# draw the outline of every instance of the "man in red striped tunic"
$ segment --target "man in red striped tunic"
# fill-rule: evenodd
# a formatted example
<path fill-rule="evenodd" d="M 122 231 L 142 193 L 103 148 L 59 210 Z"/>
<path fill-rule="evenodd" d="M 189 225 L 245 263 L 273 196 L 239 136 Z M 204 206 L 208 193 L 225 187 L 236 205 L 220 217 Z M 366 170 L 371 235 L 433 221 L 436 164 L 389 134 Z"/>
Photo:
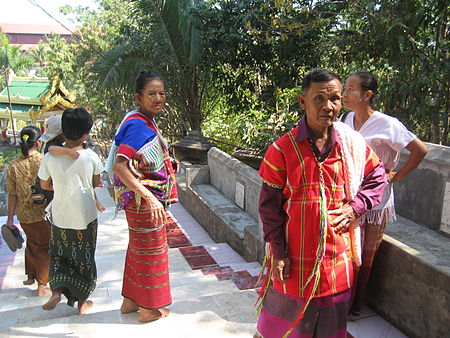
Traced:
<path fill-rule="evenodd" d="M 267 257 L 268 272 L 261 291 L 261 309 L 255 337 L 275 338 L 280 337 L 346 337 L 346 317 L 354 264 L 359 264 L 360 246 L 357 217 L 379 203 L 386 181 L 385 171 L 377 156 L 358 134 L 335 120 L 341 108 L 342 85 L 339 76 L 325 69 L 314 69 L 306 75 L 302 83 L 303 94 L 299 96 L 299 105 L 307 112 L 296 128 L 280 138 L 269 147 L 259 172 L 263 184 L 260 197 L 260 215 L 263 223 L 264 237 L 270 249 Z"/>

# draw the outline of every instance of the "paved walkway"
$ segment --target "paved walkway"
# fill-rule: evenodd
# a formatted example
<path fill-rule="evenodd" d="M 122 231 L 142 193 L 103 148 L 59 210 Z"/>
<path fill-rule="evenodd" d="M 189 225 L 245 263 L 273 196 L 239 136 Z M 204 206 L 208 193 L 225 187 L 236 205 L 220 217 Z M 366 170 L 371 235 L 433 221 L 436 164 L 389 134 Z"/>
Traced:
<path fill-rule="evenodd" d="M 99 228 L 96 258 L 98 273 L 97 287 L 91 298 L 94 302 L 94 306 L 90 313 L 82 316 L 77 315 L 77 309 L 68 307 L 63 300 L 53 311 L 44 311 L 40 307 L 49 297 L 36 297 L 35 284 L 32 288 L 21 285 L 24 278 L 24 258 L 23 249 L 12 254 L 4 242 L 0 243 L 0 337 L 126 337 L 163 336 L 169 338 L 196 337 L 251 337 L 255 331 L 254 304 L 258 295 L 253 288 L 261 265 L 256 262 L 248 263 L 225 243 L 215 243 L 189 213 L 178 203 L 170 209 L 171 218 L 168 223 L 168 233 L 171 285 L 174 302 L 170 307 L 171 313 L 168 317 L 152 323 L 144 324 L 138 322 L 136 313 L 122 315 L 119 310 L 122 301 L 121 290 L 124 260 L 128 239 L 128 232 L 123 211 L 113 221 L 114 209 L 111 201 L 105 189 L 97 189 L 97 193 L 107 209 L 99 218 Z M 356 338 L 384 337 L 389 338 L 401 338 L 406 337 L 388 323 L 367 308 L 356 322 L 349 322 L 349 333 Z M 0 222 L 5 223 L 5 219 L 0 218 Z"/>

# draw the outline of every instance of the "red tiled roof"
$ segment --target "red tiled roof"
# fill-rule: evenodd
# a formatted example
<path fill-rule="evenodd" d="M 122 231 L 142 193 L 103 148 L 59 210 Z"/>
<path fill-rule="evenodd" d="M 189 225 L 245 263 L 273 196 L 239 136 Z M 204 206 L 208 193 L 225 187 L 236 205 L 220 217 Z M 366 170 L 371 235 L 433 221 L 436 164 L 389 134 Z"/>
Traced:
<path fill-rule="evenodd" d="M 71 35 L 71 33 L 65 28 L 60 25 L 50 25 L 28 24 L 18 24 L 4 23 L 0 23 L 0 30 L 5 33 L 14 33 L 37 34 L 49 34 L 53 33 L 58 34 L 66 34 Z M 71 31 L 75 31 L 77 27 L 73 26 L 67 26 Z"/>

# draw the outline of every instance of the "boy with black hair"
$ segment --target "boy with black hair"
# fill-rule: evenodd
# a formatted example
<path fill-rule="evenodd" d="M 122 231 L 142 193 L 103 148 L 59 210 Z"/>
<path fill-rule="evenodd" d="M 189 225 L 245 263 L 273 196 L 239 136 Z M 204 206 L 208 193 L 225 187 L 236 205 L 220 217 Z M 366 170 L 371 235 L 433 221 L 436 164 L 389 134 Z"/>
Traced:
<path fill-rule="evenodd" d="M 84 314 L 92 305 L 92 301 L 87 299 L 95 288 L 97 275 L 94 257 L 95 253 L 97 232 L 97 211 L 94 195 L 94 187 L 98 186 L 103 168 L 98 155 L 90 149 L 83 149 L 83 143 L 86 139 L 93 124 L 91 115 L 83 108 L 69 108 L 64 111 L 62 118 L 62 130 L 66 138 L 65 148 L 75 150 L 79 155 L 77 159 L 62 155 L 47 153 L 42 161 L 38 175 L 41 180 L 41 186 L 45 189 L 54 190 L 54 197 L 49 210 L 49 219 L 52 226 L 50 244 L 50 275 L 49 282 L 52 293 L 51 298 L 42 306 L 44 310 L 52 310 L 61 300 L 63 294 L 68 298 L 68 305 L 73 306 L 77 301 L 79 314 Z"/>

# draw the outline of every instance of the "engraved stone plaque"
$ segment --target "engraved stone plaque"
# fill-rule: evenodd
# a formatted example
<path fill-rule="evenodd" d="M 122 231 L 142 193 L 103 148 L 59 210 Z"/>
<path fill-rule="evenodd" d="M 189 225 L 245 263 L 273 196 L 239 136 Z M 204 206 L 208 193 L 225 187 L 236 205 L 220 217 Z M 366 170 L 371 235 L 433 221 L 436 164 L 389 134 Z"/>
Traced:
<path fill-rule="evenodd" d="M 240 208 L 244 209 L 245 205 L 245 185 L 237 181 L 236 180 L 235 198 L 235 202 Z"/>

